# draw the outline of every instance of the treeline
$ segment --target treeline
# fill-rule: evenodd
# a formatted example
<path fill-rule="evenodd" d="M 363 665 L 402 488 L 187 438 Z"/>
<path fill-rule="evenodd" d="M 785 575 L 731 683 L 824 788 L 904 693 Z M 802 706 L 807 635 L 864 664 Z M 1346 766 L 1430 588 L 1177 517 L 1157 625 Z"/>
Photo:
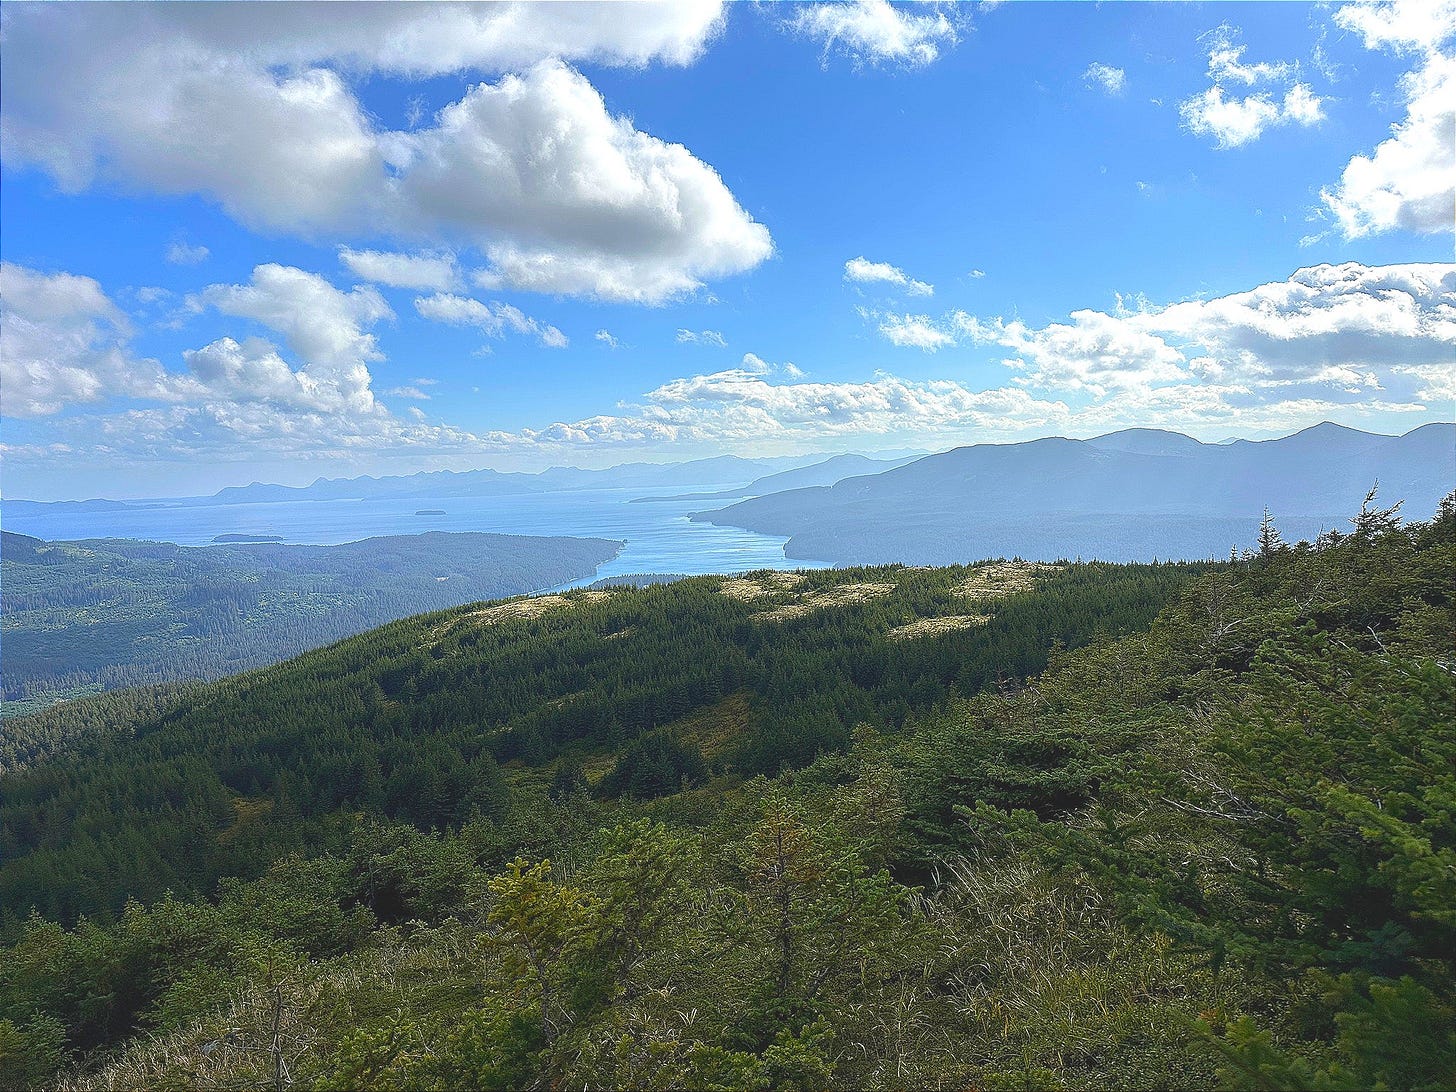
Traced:
<path fill-rule="evenodd" d="M 98 687 L 109 689 L 185 679 L 213 679 L 261 666 L 401 617 L 470 601 L 530 592 L 584 577 L 615 554 L 620 544 L 608 540 L 437 533 L 369 539 L 332 547 L 243 544 L 201 548 L 126 540 L 51 542 L 0 532 L 4 629 L 3 696 L 6 701 L 34 704 Z"/>
<path fill-rule="evenodd" d="M 90 841 L 94 880 L 116 867 L 159 868 L 147 855 L 171 818 L 189 816 L 196 842 L 248 843 L 271 864 L 65 925 L 38 916 L 14 926 L 0 972 L 0 1083 L 117 1087 L 287 1084 L 301 1088 L 1439 1088 L 1456 1082 L 1456 759 L 1456 498 L 1432 522 L 1407 526 L 1371 502 L 1349 533 L 1289 547 L 1267 522 L 1258 552 L 1195 574 L 1171 567 L 1072 567 L 978 610 L 1035 631 L 1038 601 L 1059 601 L 1068 618 L 1132 618 L 1137 595 L 1166 588 L 1166 606 L 1125 631 L 1043 633 L 1066 642 L 1039 673 L 949 671 L 957 649 L 973 662 L 992 625 L 856 646 L 861 627 L 946 616 L 966 572 L 885 569 L 823 574 L 767 597 L 731 598 L 709 578 L 603 597 L 575 596 L 534 617 L 449 612 L 398 624 L 272 670 L 202 689 L 131 740 L 101 739 L 0 782 L 28 794 L 34 826 L 18 859 L 78 865 L 75 844 Z M 731 640 L 678 646 L 684 667 L 759 640 L 744 669 L 766 688 L 726 697 L 667 724 L 634 723 L 620 748 L 538 734 L 551 757 L 538 767 L 494 756 L 517 717 L 457 735 L 410 712 L 478 658 L 508 682 L 549 664 L 525 650 L 554 630 L 570 665 L 577 627 L 594 627 L 603 647 L 684 622 L 666 603 L 721 617 Z M 344 756 L 325 692 L 308 709 L 330 740 L 315 749 L 269 719 L 229 729 L 222 709 L 280 718 L 268 690 L 321 688 L 338 672 L 379 686 L 392 733 L 457 771 L 440 792 L 469 806 L 429 829 L 347 799 L 327 814 L 291 795 L 212 793 L 205 773 L 254 748 L 260 790 L 275 747 L 297 773 Z M 753 772 L 763 723 L 798 723 L 770 705 L 819 682 L 810 648 L 841 672 L 829 709 L 873 709 L 805 762 Z M 772 622 L 761 616 L 832 589 L 895 583 L 898 590 Z M 180 840 L 156 851 L 169 866 L 187 862 Z M 34 870 L 30 890 L 51 897 L 46 871 Z M 124 784 L 141 775 L 153 782 L 131 799 Z M 218 730 L 235 742 L 209 751 Z"/>

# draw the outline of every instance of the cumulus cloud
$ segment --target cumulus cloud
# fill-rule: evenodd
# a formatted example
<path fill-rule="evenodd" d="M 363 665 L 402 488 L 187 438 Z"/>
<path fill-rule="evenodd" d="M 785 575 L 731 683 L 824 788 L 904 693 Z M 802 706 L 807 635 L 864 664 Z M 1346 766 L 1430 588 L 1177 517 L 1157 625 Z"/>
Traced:
<path fill-rule="evenodd" d="M 509 304 L 498 302 L 487 304 L 472 298 L 446 293 L 438 293 L 432 296 L 416 299 L 415 308 L 422 317 L 447 324 L 473 326 L 492 338 L 500 338 L 510 331 L 537 337 L 544 346 L 552 348 L 565 348 L 570 340 L 555 326 L 542 323 Z"/>
<path fill-rule="evenodd" d="M 262 458 L 354 460 L 367 453 L 399 455 L 481 450 L 482 438 L 451 426 L 400 420 L 374 398 L 367 363 L 382 358 L 366 327 L 388 315 L 372 288 L 342 292 L 317 275 L 283 266 L 259 266 L 248 285 L 213 285 L 194 300 L 196 310 L 210 305 L 225 314 L 253 320 L 281 334 L 299 363 L 290 363 L 279 348 L 262 336 L 224 337 L 182 354 L 183 372 L 168 372 L 157 361 L 136 359 L 126 347 L 133 334 L 125 317 L 94 280 L 65 273 L 48 274 L 0 262 L 0 375 L 6 416 L 13 419 L 71 411 L 46 423 L 46 444 L 10 444 L 6 456 L 24 467 L 28 461 L 53 473 L 68 460 L 93 469 L 100 459 L 117 466 L 155 467 L 159 462 L 247 463 Z M 433 380 L 421 379 L 411 389 L 418 398 Z M 109 402 L 102 412 L 84 412 L 86 403 Z"/>
<path fill-rule="evenodd" d="M 932 9 L 926 14 L 913 14 L 910 9 L 893 7 L 887 0 L 855 0 L 851 2 L 820 3 L 801 7 L 786 24 L 793 32 L 823 41 L 825 61 L 833 50 L 843 52 L 855 62 L 875 64 L 891 62 L 911 67 L 929 64 L 938 58 L 942 47 L 955 45 L 958 39 L 955 25 L 941 11 Z"/>
<path fill-rule="evenodd" d="M 621 343 L 619 339 L 605 329 L 599 329 L 594 336 L 595 340 L 603 343 L 609 348 L 614 350 L 620 347 Z"/>
<path fill-rule="evenodd" d="M 389 389 L 383 393 L 390 396 L 421 401 L 430 400 L 430 395 L 417 386 L 407 385 Z"/>
<path fill-rule="evenodd" d="M 83 190 L 101 178 L 166 194 L 203 193 L 246 225 L 313 236 L 326 231 L 477 248 L 488 258 L 494 283 L 528 290 L 656 303 L 761 263 L 773 250 L 768 231 L 741 208 L 716 172 L 680 145 L 661 141 L 608 112 L 597 90 L 561 58 L 616 64 L 691 62 L 722 24 L 719 4 L 649 5 L 371 5 L 342 20 L 300 4 L 282 8 L 263 25 L 247 11 L 218 5 L 28 7 L 7 13 L 1 121 L 7 160 L 44 169 L 66 190 Z M 478 83 L 421 128 L 387 131 L 366 113 L 341 74 L 382 73 L 408 79 L 463 72 L 506 73 L 495 83 Z"/>
<path fill-rule="evenodd" d="M 422 290 L 448 291 L 458 285 L 459 275 L 454 255 L 447 252 L 410 254 L 353 249 L 342 246 L 339 251 L 339 259 L 355 276 L 363 280 L 392 287 Z"/>
<path fill-rule="evenodd" d="M 714 330 L 693 331 L 684 328 L 678 330 L 675 336 L 676 342 L 682 344 L 697 344 L 713 346 L 722 348 L 726 347 L 726 340 L 721 332 Z"/>
<path fill-rule="evenodd" d="M 1358 0 L 1341 6 L 1333 15 L 1337 25 L 1361 35 L 1367 48 L 1389 48 L 1402 53 L 1430 54 L 1456 38 L 1456 0 Z"/>
<path fill-rule="evenodd" d="M 506 286 L 535 291 L 652 303 L 693 290 L 706 278 L 741 272 L 762 262 L 772 250 L 768 231 L 744 213 L 715 171 L 685 149 L 638 131 L 625 119 L 610 116 L 600 94 L 581 75 L 557 62 L 543 62 L 525 74 L 474 87 L 462 100 L 439 112 L 436 126 L 399 142 L 402 175 L 398 187 L 411 209 L 431 222 L 455 225 L 477 236 L 482 228 L 509 226 L 511 239 L 482 239 L 491 267 L 479 281 L 484 287 Z"/>
<path fill-rule="evenodd" d="M 193 299 L 194 306 L 254 321 L 279 334 L 301 363 L 296 369 L 266 337 L 224 337 L 182 354 L 185 372 L 168 372 L 156 360 L 138 360 L 129 353 L 130 325 L 93 279 L 65 274 L 47 275 L 6 263 L 0 273 L 0 293 L 4 297 L 3 340 L 5 414 L 12 416 L 51 414 L 80 404 L 119 398 L 186 405 L 175 412 L 196 423 L 199 412 L 219 421 L 316 414 L 357 421 L 388 416 L 374 398 L 368 364 L 383 358 L 369 327 L 392 314 L 371 287 L 344 293 L 318 275 L 280 265 L 259 265 L 247 285 L 212 285 Z M 156 417 L 160 410 L 130 411 Z"/>
<path fill-rule="evenodd" d="M 1218 148 L 1234 148 L 1255 140 L 1271 127 L 1293 124 L 1306 127 L 1318 124 L 1324 118 L 1322 101 L 1306 83 L 1298 82 L 1298 66 L 1283 62 L 1244 62 L 1245 47 L 1237 42 L 1237 32 L 1225 24 L 1210 34 L 1208 74 L 1213 85 L 1179 105 L 1185 127 L 1192 133 L 1213 137 Z M 1231 85 L 1242 85 L 1242 91 L 1229 91 Z"/>
<path fill-rule="evenodd" d="M 183 358 L 197 385 L 193 392 L 211 402 L 214 411 L 227 412 L 217 400 L 235 404 L 266 403 L 276 409 L 287 408 L 339 415 L 372 414 L 376 409 L 367 369 L 341 374 L 326 367 L 311 371 L 291 368 L 272 343 L 261 337 L 246 338 L 241 342 L 225 336 L 199 349 L 184 351 Z"/>
<path fill-rule="evenodd" d="M 1083 73 L 1084 82 L 1090 87 L 1099 88 L 1107 94 L 1115 96 L 1123 93 L 1126 86 L 1125 70 L 1100 62 L 1093 62 Z"/>
<path fill-rule="evenodd" d="M 1450 48 L 1456 36 L 1456 2 L 1450 0 L 1350 3 L 1335 12 L 1335 22 L 1361 35 L 1367 47 L 1420 56 L 1419 65 L 1400 80 L 1407 113 L 1392 128 L 1392 136 L 1378 145 L 1371 154 L 1352 156 L 1336 185 L 1323 189 L 1320 196 L 1348 239 L 1399 229 L 1426 234 L 1452 231 L 1456 205 L 1456 56 Z"/>
<path fill-rule="evenodd" d="M 27 417 L 52 414 L 66 407 L 113 397 L 172 397 L 166 374 L 157 361 L 136 359 L 126 347 L 133 333 L 125 316 L 94 279 L 64 273 L 48 274 L 9 262 L 0 262 L 0 396 L 6 416 Z"/>
<path fill-rule="evenodd" d="M 1298 397 L 1347 401 L 1349 396 L 1396 389 L 1419 401 L 1408 376 L 1427 374 L 1419 369 L 1447 367 L 1456 355 L 1456 265 L 1416 264 L 1375 267 L 1347 263 L 1298 269 L 1290 278 L 1220 297 L 1156 306 L 1143 301 L 1135 308 L 1114 311 L 1078 310 L 1066 322 L 1037 326 L 999 317 L 986 319 L 957 311 L 938 321 L 917 316 L 918 337 L 942 347 L 960 343 L 991 346 L 1010 351 L 1004 361 L 1021 387 L 1131 406 L 1156 390 L 1176 391 L 1189 398 L 1198 387 L 1262 404 Z M 885 334 L 898 343 L 893 329 Z"/>
<path fill-rule="evenodd" d="M 900 269 L 887 263 L 872 262 L 861 256 L 845 262 L 844 276 L 846 280 L 861 283 L 880 282 L 894 285 L 913 295 L 931 295 L 934 291 L 934 286 L 926 282 L 910 278 Z"/>
<path fill-rule="evenodd" d="M 367 363 L 383 359 L 374 334 L 367 329 L 380 321 L 395 316 L 374 287 L 361 285 L 346 294 L 321 276 L 292 267 L 271 263 L 255 267 L 249 285 L 209 285 L 195 299 L 227 315 L 251 319 L 282 335 L 286 344 L 304 363 L 307 370 L 297 380 L 314 407 L 368 412 L 375 406 Z M 208 362 L 220 375 L 260 375 L 261 359 L 242 367 L 243 358 L 258 354 L 244 346 L 216 344 L 218 360 Z"/>
<path fill-rule="evenodd" d="M 190 245 L 184 242 L 177 241 L 170 244 L 167 248 L 164 256 L 167 262 L 178 265 L 196 265 L 206 260 L 210 255 L 209 248 L 199 245 Z"/>

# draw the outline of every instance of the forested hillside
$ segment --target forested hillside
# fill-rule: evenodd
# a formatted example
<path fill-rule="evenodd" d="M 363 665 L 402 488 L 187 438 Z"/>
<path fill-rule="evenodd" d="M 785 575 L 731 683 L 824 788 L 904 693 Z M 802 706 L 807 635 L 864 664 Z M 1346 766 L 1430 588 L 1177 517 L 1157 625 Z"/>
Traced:
<path fill-rule="evenodd" d="M 621 794 L 651 798 L 705 781 L 711 768 L 738 776 L 777 773 L 847 747 L 856 723 L 893 731 L 953 693 L 972 694 L 997 679 L 1025 676 L 1045 666 L 1049 647 L 1140 628 L 1197 566 L 1028 566 L 852 570 L 697 578 L 644 588 L 583 591 L 475 606 L 406 619 L 275 667 L 189 691 L 155 717 L 134 719 L 131 733 L 86 735 L 87 746 L 5 779 L 0 797 L 0 928 L 32 907 L 64 920 L 119 911 L 127 898 L 212 892 L 220 877 L 257 874 L 280 855 L 328 847 L 345 817 L 361 813 L 438 830 L 504 814 L 511 802 L 504 766 L 550 767 L 566 788 L 583 783 L 582 767 L 610 773 Z M 63 736 L 92 705 L 81 700 L 41 722 Z M 22 718 L 5 730 L 34 736 L 33 722 Z M 903 630 L 933 618 L 925 633 Z"/>
<path fill-rule="evenodd" d="M 330 547 L 261 543 L 195 547 L 125 540 L 53 542 L 0 532 L 3 573 L 3 694 L 10 711 L 86 690 L 186 679 L 212 679 L 273 662 L 403 616 L 477 600 L 548 588 L 590 575 L 621 546 L 612 540 L 441 533 L 377 538 Z"/>
<path fill-rule="evenodd" d="M 1437 1088 L 1456 1082 L 1456 736 L 1456 500 L 1412 526 L 1368 501 L 1350 533 L 1290 547 L 1266 524 L 1258 553 L 1218 566 L 1023 565 L 751 575 L 479 605 L 407 620 L 263 671 L 187 690 L 117 731 L 86 730 L 65 750 L 0 780 L 0 885 L 9 947 L 0 959 L 0 1083 L 79 1087 L 660 1088 Z"/>

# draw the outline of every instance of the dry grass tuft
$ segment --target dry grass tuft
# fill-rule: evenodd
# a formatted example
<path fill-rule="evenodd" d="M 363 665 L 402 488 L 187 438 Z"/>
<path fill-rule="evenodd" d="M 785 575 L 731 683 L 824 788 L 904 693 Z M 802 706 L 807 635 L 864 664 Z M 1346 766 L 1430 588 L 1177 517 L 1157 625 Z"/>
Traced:
<path fill-rule="evenodd" d="M 796 600 L 753 616 L 757 621 L 780 622 L 803 617 L 817 610 L 866 602 L 893 592 L 897 585 L 890 583 L 856 583 L 828 587 L 805 595 Z"/>
<path fill-rule="evenodd" d="M 790 590 L 802 583 L 805 578 L 804 574 L 793 572 L 766 572 L 750 578 L 726 578 L 719 586 L 719 594 L 743 602 L 751 602 Z"/>
<path fill-rule="evenodd" d="M 908 640 L 936 636 L 949 632 L 968 629 L 987 624 L 991 620 L 989 615 L 956 615 L 921 619 L 895 628 L 888 633 L 888 637 L 893 640 Z"/>
<path fill-rule="evenodd" d="M 461 624 L 489 626 L 511 621 L 534 619 L 564 608 L 602 602 L 612 597 L 612 591 L 596 590 L 515 598 L 458 616 L 437 627 L 431 634 L 431 644 L 435 643 L 452 629 Z"/>
<path fill-rule="evenodd" d="M 974 567 L 966 580 L 955 589 L 957 595 L 977 601 L 992 600 L 1031 589 L 1040 581 L 1061 571 L 1065 566 L 1049 563 L 1012 561 L 1008 562 L 993 562 Z"/>

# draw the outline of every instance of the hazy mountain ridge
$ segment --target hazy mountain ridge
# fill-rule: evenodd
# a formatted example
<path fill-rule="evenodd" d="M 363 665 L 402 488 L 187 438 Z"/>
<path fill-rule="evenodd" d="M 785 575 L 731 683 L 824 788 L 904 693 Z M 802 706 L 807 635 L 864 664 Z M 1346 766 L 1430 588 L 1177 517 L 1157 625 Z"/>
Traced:
<path fill-rule="evenodd" d="M 850 477 L 879 473 L 905 464 L 925 456 L 918 454 L 895 458 L 878 459 L 856 453 L 846 453 L 828 457 L 823 460 L 761 477 L 738 487 L 712 492 L 665 497 L 640 498 L 645 503 L 660 500 L 727 500 L 765 495 L 790 489 L 832 485 Z"/>
<path fill-rule="evenodd" d="M 748 500 L 692 518 L 790 537 L 786 555 L 844 564 L 894 560 L 910 563 L 947 563 L 963 557 L 1010 555 L 1046 560 L 1075 556 L 1120 560 L 1219 556 L 1235 544 L 1247 547 L 1265 505 L 1272 510 L 1287 538 L 1306 538 L 1341 527 L 1376 481 L 1386 504 L 1401 500 L 1412 518 L 1428 517 L 1456 482 L 1456 424 L 1431 423 L 1398 437 L 1381 436 L 1326 423 L 1277 440 L 1210 445 L 1176 433 L 1137 428 L 1084 441 L 1055 437 L 1014 444 L 962 447 L 875 475 L 850 478 L 828 487 L 799 489 Z"/>
<path fill-rule="evenodd" d="M 255 482 L 247 486 L 227 487 L 209 496 L 166 499 L 173 505 L 196 506 L 292 501 L 468 496 L 489 496 L 599 488 L 653 488 L 677 485 L 743 485 L 766 474 L 778 473 L 824 457 L 820 455 L 751 458 L 728 455 L 682 462 L 630 463 L 595 470 L 555 466 L 539 473 L 503 472 L 491 469 L 429 471 L 397 476 L 318 479 L 304 487 Z M 16 513 L 59 505 L 108 508 L 157 507 L 156 500 L 134 501 L 93 500 L 81 501 L 42 501 L 21 499 L 4 501 Z"/>

